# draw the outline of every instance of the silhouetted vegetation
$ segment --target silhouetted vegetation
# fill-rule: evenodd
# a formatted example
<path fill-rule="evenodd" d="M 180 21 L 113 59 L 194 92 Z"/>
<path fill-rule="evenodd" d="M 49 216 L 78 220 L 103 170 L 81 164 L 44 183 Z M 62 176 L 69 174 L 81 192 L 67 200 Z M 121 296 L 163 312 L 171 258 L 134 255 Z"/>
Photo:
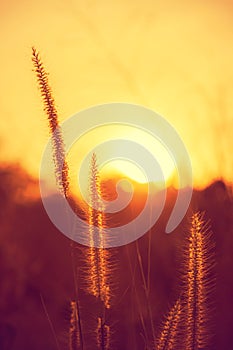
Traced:
<path fill-rule="evenodd" d="M 0 349 L 25 349 L 56 349 L 56 343 L 41 300 L 42 295 L 48 313 L 55 330 L 61 349 L 68 349 L 68 343 L 71 311 L 70 303 L 76 296 L 72 268 L 70 241 L 53 226 L 46 214 L 40 199 L 30 197 L 30 188 L 35 192 L 36 182 L 15 165 L 8 166 L 4 165 L 0 170 L 0 178 L 1 232 L 2 242 L 0 250 L 1 272 L 0 303 L 1 316 L 0 325 Z M 232 217 L 233 201 L 230 189 L 221 181 L 216 181 L 204 190 L 194 192 L 193 200 L 200 210 L 205 210 L 205 217 L 211 220 L 212 233 L 211 242 L 216 242 L 215 253 L 216 266 L 214 268 L 216 275 L 216 288 L 214 308 L 214 341 L 212 349 L 231 349 L 233 342 L 232 330 L 233 322 L 233 306 L 232 302 L 233 280 L 232 274 L 233 262 L 232 250 L 233 246 L 233 221 Z M 145 341 L 142 325 L 142 317 L 149 334 L 150 326 L 141 274 L 134 242 L 126 247 L 118 247 L 118 257 L 119 267 L 113 276 L 118 284 L 116 299 L 111 311 L 107 313 L 108 324 L 114 327 L 113 339 L 114 349 L 143 349 Z M 187 219 L 170 236 L 164 233 L 166 218 L 170 211 L 170 204 L 175 193 L 172 189 L 169 195 L 171 199 L 167 204 L 161 217 L 152 230 L 151 245 L 150 296 L 151 309 L 157 336 L 164 322 L 164 315 L 172 315 L 168 310 L 180 296 L 179 272 L 183 265 L 181 253 L 181 247 L 187 234 Z M 95 306 L 86 313 L 84 307 L 95 300 L 82 289 L 80 293 L 81 309 L 86 327 L 85 338 L 94 341 L 89 333 L 94 328 Z M 147 275 L 147 255 L 148 233 L 138 240 L 145 275 Z M 133 278 L 129 260 L 129 255 L 133 271 Z M 171 327 L 175 327 L 174 321 Z"/>

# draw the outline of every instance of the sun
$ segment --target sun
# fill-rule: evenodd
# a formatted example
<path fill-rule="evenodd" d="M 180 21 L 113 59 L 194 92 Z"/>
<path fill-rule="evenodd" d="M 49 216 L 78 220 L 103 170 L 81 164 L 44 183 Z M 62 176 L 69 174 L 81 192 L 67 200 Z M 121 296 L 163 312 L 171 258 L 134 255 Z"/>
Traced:
<path fill-rule="evenodd" d="M 145 183 L 147 182 L 147 178 L 145 173 L 142 168 L 140 168 L 135 164 L 132 162 L 125 160 L 115 160 L 105 165 L 100 171 L 101 177 L 109 177 L 114 176 L 114 174 L 118 175 L 119 174 L 123 177 L 125 177 L 133 180 L 139 183 Z"/>
<path fill-rule="evenodd" d="M 175 170 L 175 165 L 168 151 L 162 143 L 146 131 L 126 125 L 111 125 L 98 127 L 83 135 L 73 144 L 67 155 L 67 159 L 70 169 L 70 175 L 72 188 L 79 186 L 87 188 L 90 169 L 90 161 L 92 153 L 96 153 L 98 169 L 102 177 L 108 177 L 112 178 L 121 174 L 121 176 L 130 179 L 140 184 L 144 184 L 150 182 L 157 184 L 161 187 L 165 187 L 172 180 Z M 129 158 L 129 153 L 127 147 L 131 146 L 132 159 Z M 142 150 L 142 155 L 137 155 L 138 151 L 137 146 Z M 146 157 L 148 153 L 151 157 Z M 124 157 L 127 153 L 128 157 Z M 137 156 L 139 161 L 137 163 Z M 148 175 L 148 169 L 150 170 Z"/>

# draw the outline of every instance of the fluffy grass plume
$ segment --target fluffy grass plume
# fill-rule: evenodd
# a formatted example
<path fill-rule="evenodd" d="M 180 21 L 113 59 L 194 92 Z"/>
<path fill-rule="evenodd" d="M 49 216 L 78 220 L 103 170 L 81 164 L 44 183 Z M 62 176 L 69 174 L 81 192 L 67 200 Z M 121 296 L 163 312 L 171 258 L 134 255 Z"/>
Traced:
<path fill-rule="evenodd" d="M 200 212 L 197 212 L 192 215 L 190 233 L 187 242 L 187 247 L 184 254 L 184 265 L 182 273 L 183 288 L 182 323 L 184 326 L 183 332 L 183 337 L 186 350 L 210 349 L 212 344 L 213 330 L 213 304 L 216 278 L 214 270 L 215 264 L 215 255 L 214 257 L 215 246 L 209 224 L 204 218 L 204 213 Z"/>
<path fill-rule="evenodd" d="M 105 324 L 104 319 L 100 317 L 99 316 L 97 321 L 98 321 L 96 333 L 97 333 L 97 348 L 100 350 L 110 350 L 110 328 L 109 326 Z"/>
<path fill-rule="evenodd" d="M 80 329 L 79 329 L 78 325 L 79 321 L 79 317 L 77 303 L 76 301 L 71 301 L 70 304 L 71 313 L 70 318 L 69 338 L 69 350 L 77 350 L 81 349 Z"/>
<path fill-rule="evenodd" d="M 53 158 L 55 169 L 55 173 L 57 184 L 61 193 L 63 193 L 65 197 L 68 197 L 69 187 L 68 166 L 65 157 L 65 146 L 63 141 L 61 129 L 59 125 L 58 113 L 56 108 L 55 103 L 50 85 L 48 79 L 48 74 L 45 69 L 41 59 L 38 51 L 33 47 L 32 50 L 32 60 L 37 79 L 37 81 L 44 107 L 45 112 L 48 120 L 49 128 L 52 139 L 53 154 Z"/>
<path fill-rule="evenodd" d="M 156 341 L 156 345 L 155 349 L 158 350 L 173 350 L 177 349 L 178 350 L 179 333 L 180 320 L 181 312 L 181 304 L 179 298 L 174 305 L 170 310 L 162 324 L 161 330 L 159 335 L 158 336 Z"/>
<path fill-rule="evenodd" d="M 106 220 L 104 210 L 102 195 L 103 195 L 100 180 L 97 162 L 97 158 L 95 153 L 93 153 L 90 161 L 89 184 L 89 203 L 87 211 L 88 230 L 89 246 L 82 249 L 84 260 L 83 279 L 85 292 L 95 297 L 98 306 L 97 308 L 97 312 L 95 336 L 96 348 L 102 350 L 110 350 L 110 327 L 106 321 L 106 310 L 112 306 L 113 271 L 115 266 L 112 261 L 112 252 L 108 249 L 104 248 L 104 230 L 106 226 Z M 98 248 L 94 246 L 98 242 Z M 95 237 L 96 233 L 98 237 Z"/>
<path fill-rule="evenodd" d="M 89 247 L 85 248 L 84 253 L 85 266 L 84 275 L 85 288 L 88 293 L 96 297 L 103 303 L 105 308 L 109 309 L 111 305 L 112 280 L 113 266 L 111 253 L 109 249 L 103 248 L 104 244 L 104 230 L 106 226 L 106 222 L 105 215 L 103 211 L 104 207 L 103 206 L 102 193 L 97 162 L 97 158 L 95 153 L 93 153 L 90 164 L 89 185 L 89 204 L 87 211 L 88 229 Z M 98 236 L 98 242 L 99 248 L 94 247 L 94 237 L 97 232 Z"/>

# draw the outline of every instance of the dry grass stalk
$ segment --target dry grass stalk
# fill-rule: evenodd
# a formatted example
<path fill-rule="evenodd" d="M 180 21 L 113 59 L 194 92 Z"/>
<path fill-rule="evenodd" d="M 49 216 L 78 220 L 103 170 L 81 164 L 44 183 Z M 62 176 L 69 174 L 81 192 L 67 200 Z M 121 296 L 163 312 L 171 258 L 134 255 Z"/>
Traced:
<path fill-rule="evenodd" d="M 78 325 L 79 321 L 79 317 L 77 303 L 76 301 L 71 301 L 70 305 L 71 309 L 70 323 L 69 334 L 69 350 L 79 350 L 81 347 L 80 331 Z"/>
<path fill-rule="evenodd" d="M 44 105 L 44 110 L 46 114 L 48 120 L 50 133 L 52 138 L 53 155 L 53 159 L 55 167 L 55 172 L 57 184 L 61 192 L 68 198 L 69 187 L 68 166 L 66 162 L 65 155 L 65 146 L 63 141 L 61 129 L 59 125 L 58 114 L 50 85 L 48 79 L 48 73 L 46 72 L 38 51 L 33 47 L 32 50 L 32 59 L 42 100 Z"/>
<path fill-rule="evenodd" d="M 179 333 L 179 327 L 181 312 L 181 304 L 179 299 L 178 299 L 173 307 L 172 307 L 163 323 L 162 328 L 160 334 L 157 338 L 156 345 L 156 350 L 173 350 L 178 349 Z"/>
<path fill-rule="evenodd" d="M 111 285 L 112 277 L 111 279 L 112 272 L 111 255 L 108 249 L 103 248 L 104 240 L 105 216 L 103 212 L 103 206 L 101 196 L 102 195 L 98 170 L 96 155 L 93 153 L 90 166 L 89 190 L 90 204 L 88 209 L 89 237 L 89 246 L 85 252 L 86 263 L 87 267 L 86 272 L 86 288 L 88 292 L 103 302 L 105 308 L 109 309 L 111 305 Z M 97 232 L 98 236 L 98 243 L 101 248 L 96 248 L 94 245 L 94 237 Z"/>
<path fill-rule="evenodd" d="M 105 323 L 103 318 L 99 317 L 98 316 L 97 335 L 97 343 L 98 349 L 103 350 L 110 350 L 110 327 Z"/>
<path fill-rule="evenodd" d="M 208 348 L 211 346 L 213 331 L 213 306 L 215 287 L 215 277 L 214 268 L 215 264 L 214 253 L 215 244 L 213 243 L 212 234 L 209 225 L 204 218 L 204 213 L 196 212 L 191 216 L 191 227 L 184 258 L 185 263 L 182 275 L 184 293 L 183 294 L 183 303 L 182 312 L 183 314 L 182 321 L 185 326 L 183 337 L 185 341 L 185 350 L 194 350 Z"/>
<path fill-rule="evenodd" d="M 52 142 L 53 158 L 55 169 L 55 173 L 57 185 L 61 193 L 68 199 L 70 183 L 69 182 L 69 170 L 67 162 L 66 163 L 65 147 L 59 122 L 58 113 L 55 105 L 55 101 L 53 97 L 52 90 L 50 86 L 48 78 L 48 74 L 45 69 L 41 59 L 38 51 L 33 47 L 32 50 L 32 60 L 36 74 L 38 84 L 45 111 L 48 121 Z M 75 332 L 78 336 L 79 333 L 79 341 L 76 345 L 80 344 L 80 349 L 83 350 L 83 342 L 81 321 L 79 315 L 80 315 L 79 308 L 78 292 L 76 287 L 76 302 L 72 306 L 74 314 L 72 314 L 70 327 L 70 332 L 73 333 L 74 323 L 73 324 L 75 317 L 77 322 L 77 327 Z M 73 256 L 74 243 L 75 242 L 71 241 L 71 245 L 72 255 Z M 75 285 L 77 285 L 77 276 L 76 272 L 74 273 Z M 72 349 L 76 349 L 74 346 Z"/>

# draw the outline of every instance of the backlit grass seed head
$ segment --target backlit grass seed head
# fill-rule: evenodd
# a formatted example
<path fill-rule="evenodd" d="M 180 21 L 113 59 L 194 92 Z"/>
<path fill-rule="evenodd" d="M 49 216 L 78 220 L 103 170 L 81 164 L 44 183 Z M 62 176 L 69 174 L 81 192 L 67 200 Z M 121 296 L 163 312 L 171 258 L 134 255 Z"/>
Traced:
<path fill-rule="evenodd" d="M 46 114 L 48 120 L 50 133 L 52 138 L 53 155 L 53 159 L 55 168 L 56 181 L 60 191 L 64 194 L 65 197 L 68 197 L 69 185 L 68 166 L 65 157 L 65 147 L 62 136 L 62 132 L 59 124 L 58 115 L 53 96 L 51 88 L 49 84 L 48 78 L 48 74 L 45 70 L 39 54 L 35 48 L 32 48 L 32 60 L 36 74 L 38 86 L 39 88 L 44 106 L 44 110 Z"/>
<path fill-rule="evenodd" d="M 213 308 L 212 310 L 213 305 L 209 302 L 214 300 L 215 283 L 216 281 L 214 269 L 215 266 L 214 251 L 215 246 L 209 224 L 204 220 L 204 213 L 197 212 L 192 215 L 190 233 L 187 242 L 187 247 L 184 256 L 184 265 L 182 277 L 183 281 L 183 310 L 183 322 L 186 326 L 184 337 L 186 342 L 185 349 L 190 350 L 203 349 L 211 346 L 213 331 Z"/>
<path fill-rule="evenodd" d="M 178 350 L 179 342 L 179 328 L 181 312 L 181 304 L 179 298 L 169 312 L 167 316 L 162 325 L 162 328 L 156 342 L 157 346 L 156 345 L 156 350 L 173 350 L 177 349 Z"/>
<path fill-rule="evenodd" d="M 103 205 L 101 188 L 96 156 L 94 153 L 91 159 L 89 181 L 89 200 L 90 204 L 88 208 L 88 218 L 89 228 L 87 233 L 89 238 L 89 247 L 85 249 L 85 253 L 86 267 L 85 272 L 86 290 L 91 294 L 102 301 L 106 308 L 110 308 L 111 292 L 112 269 L 111 256 L 111 252 L 107 249 L 101 248 L 104 244 L 104 231 L 106 223 L 105 222 L 105 215 L 103 211 Z M 98 233 L 100 248 L 94 247 L 94 233 Z"/>
<path fill-rule="evenodd" d="M 97 333 L 97 343 L 98 349 L 103 350 L 110 350 L 110 327 L 107 325 L 105 323 L 101 317 L 98 317 L 97 323 L 98 322 L 96 333 Z"/>
<path fill-rule="evenodd" d="M 71 301 L 70 305 L 71 311 L 70 321 L 69 336 L 69 350 L 76 350 L 80 349 L 80 334 L 78 325 L 79 317 L 78 313 L 77 302 L 75 301 Z"/>

